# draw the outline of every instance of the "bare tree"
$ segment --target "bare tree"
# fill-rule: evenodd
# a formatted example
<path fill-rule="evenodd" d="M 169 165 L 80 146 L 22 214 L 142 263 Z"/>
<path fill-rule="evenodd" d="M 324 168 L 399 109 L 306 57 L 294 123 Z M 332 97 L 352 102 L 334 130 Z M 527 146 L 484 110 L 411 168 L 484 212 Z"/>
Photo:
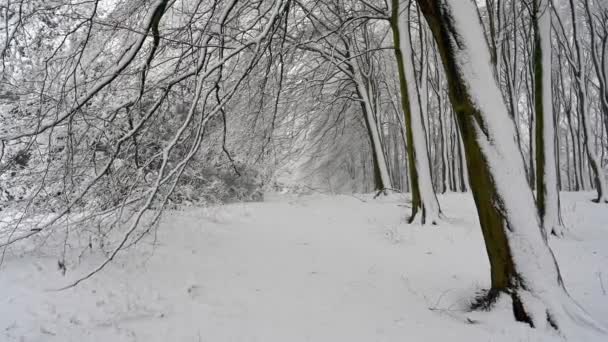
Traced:
<path fill-rule="evenodd" d="M 595 326 L 592 320 L 569 296 L 564 287 L 558 266 L 542 232 L 532 193 L 526 181 L 522 157 L 517 148 L 515 130 L 493 74 L 490 54 L 480 23 L 470 19 L 476 17 L 475 4 L 471 1 L 419 0 L 419 4 L 432 30 L 442 58 L 449 85 L 450 97 L 464 141 L 471 187 L 475 201 L 490 262 L 492 287 L 482 305 L 492 304 L 501 293 L 512 298 L 514 317 L 535 327 L 550 326 L 567 334 L 573 325 L 583 323 Z"/>
<path fill-rule="evenodd" d="M 557 176 L 557 167 L 555 145 L 555 129 L 553 113 L 551 67 L 552 63 L 551 46 L 551 11 L 549 7 L 549 1 L 534 0 L 531 7 L 532 22 L 534 33 L 534 82 L 536 129 L 536 182 L 537 195 L 536 199 L 542 226 L 546 233 L 560 236 L 563 235 L 563 224 L 561 219 L 559 194 Z"/>
<path fill-rule="evenodd" d="M 403 11 L 399 0 L 392 0 L 391 25 L 395 47 L 395 53 L 398 65 L 402 108 L 405 115 L 405 121 L 407 129 L 407 139 L 410 179 L 412 198 L 412 213 L 409 219 L 410 223 L 414 221 L 419 213 L 421 222 L 426 223 L 436 224 L 440 217 L 441 211 L 432 183 L 427 140 L 420 95 L 416 85 L 410 37 L 410 21 L 408 20 L 409 6 Z"/>

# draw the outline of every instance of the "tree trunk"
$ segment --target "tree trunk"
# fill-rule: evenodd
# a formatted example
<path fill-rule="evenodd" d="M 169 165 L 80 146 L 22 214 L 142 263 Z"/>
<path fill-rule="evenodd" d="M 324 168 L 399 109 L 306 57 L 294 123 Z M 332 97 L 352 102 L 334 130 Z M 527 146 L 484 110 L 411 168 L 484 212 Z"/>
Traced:
<path fill-rule="evenodd" d="M 379 132 L 377 126 L 376 120 L 373 114 L 369 101 L 370 101 L 365 88 L 356 81 L 357 85 L 357 93 L 361 100 L 361 106 L 369 137 L 372 150 L 372 156 L 374 180 L 374 187 L 376 191 L 384 191 L 387 189 L 392 189 L 392 186 L 382 143 L 380 139 Z"/>
<path fill-rule="evenodd" d="M 481 30 L 481 24 L 477 19 L 474 2 L 467 0 L 417 0 L 432 30 L 441 54 L 448 83 L 450 97 L 458 122 L 464 144 L 471 186 L 491 267 L 491 289 L 487 298 L 491 302 L 501 295 L 508 295 L 512 300 L 514 317 L 518 320 L 525 322 L 534 327 L 550 326 L 568 335 L 573 325 L 584 322 L 601 330 L 569 296 L 564 287 L 556 260 L 542 233 L 533 194 L 526 181 L 523 158 L 517 146 L 515 129 L 493 75 L 487 43 Z"/>
<path fill-rule="evenodd" d="M 370 144 L 370 148 L 372 152 L 372 158 L 373 180 L 373 189 L 376 191 L 382 191 L 385 187 L 382 180 L 380 169 L 378 162 L 377 154 L 376 143 L 373 137 L 369 121 L 369 115 L 365 112 L 367 111 L 365 106 L 361 101 L 362 112 L 365 124 L 368 134 Z"/>
<path fill-rule="evenodd" d="M 559 203 L 559 194 L 557 182 L 555 155 L 555 132 L 553 115 L 552 96 L 551 63 L 551 13 L 548 0 L 533 0 L 532 23 L 534 34 L 534 95 L 536 122 L 536 173 L 537 207 L 544 232 L 558 236 L 563 236 L 563 224 L 561 218 Z"/>
<path fill-rule="evenodd" d="M 436 224 L 440 217 L 441 211 L 432 183 L 426 137 L 423 120 L 421 102 L 417 91 L 409 36 L 409 23 L 406 19 L 408 10 L 400 14 L 399 0 L 392 0 L 392 14 L 390 20 L 395 47 L 395 53 L 398 66 L 402 107 L 405 117 L 410 177 L 410 182 L 412 198 L 412 213 L 409 220 L 411 224 L 420 212 L 420 222 L 423 224 L 427 223 Z"/>
<path fill-rule="evenodd" d="M 468 186 L 467 181 L 468 177 L 468 172 L 465 153 L 463 153 L 464 148 L 463 141 L 460 134 L 457 130 L 457 137 L 456 135 L 458 147 L 458 157 L 460 172 L 459 171 L 460 191 L 463 192 L 467 192 L 467 188 Z"/>

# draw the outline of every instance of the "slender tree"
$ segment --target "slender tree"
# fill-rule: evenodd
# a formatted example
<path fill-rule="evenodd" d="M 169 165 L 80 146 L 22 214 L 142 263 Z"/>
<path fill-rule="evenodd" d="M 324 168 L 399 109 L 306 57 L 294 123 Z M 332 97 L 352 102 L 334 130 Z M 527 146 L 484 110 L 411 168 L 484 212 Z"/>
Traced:
<path fill-rule="evenodd" d="M 548 0 L 533 0 L 531 11 L 532 23 L 534 34 L 534 97 L 536 121 L 536 181 L 537 196 L 536 200 L 542 227 L 545 232 L 559 236 L 563 235 L 563 225 L 560 213 L 560 201 L 557 180 L 557 169 L 555 145 L 555 130 L 553 114 L 552 93 L 551 60 L 551 13 Z"/>
<path fill-rule="evenodd" d="M 429 154 L 427 147 L 426 131 L 424 127 L 421 102 L 416 86 L 412 53 L 408 15 L 409 8 L 403 8 L 398 0 L 392 0 L 391 16 L 390 20 L 395 48 L 395 53 L 398 69 L 401 94 L 401 103 L 405 118 L 410 179 L 412 199 L 412 213 L 408 222 L 413 222 L 419 213 L 421 222 L 436 224 L 441 214 L 440 206 L 433 188 L 430 170 Z"/>

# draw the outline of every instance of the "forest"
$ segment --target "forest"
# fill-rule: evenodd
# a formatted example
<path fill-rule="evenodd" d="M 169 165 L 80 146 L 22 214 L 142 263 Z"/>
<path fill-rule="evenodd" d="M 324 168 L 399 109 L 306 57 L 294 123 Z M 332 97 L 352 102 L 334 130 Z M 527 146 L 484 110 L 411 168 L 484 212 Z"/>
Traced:
<path fill-rule="evenodd" d="M 409 341 L 608 341 L 608 0 L 0 0 L 0 293 L 0 341 Z"/>

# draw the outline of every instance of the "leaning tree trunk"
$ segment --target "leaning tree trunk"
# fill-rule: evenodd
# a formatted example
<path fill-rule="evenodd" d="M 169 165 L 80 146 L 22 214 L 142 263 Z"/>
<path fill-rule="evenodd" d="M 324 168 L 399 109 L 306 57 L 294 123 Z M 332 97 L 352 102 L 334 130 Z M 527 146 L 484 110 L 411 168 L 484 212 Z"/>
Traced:
<path fill-rule="evenodd" d="M 536 171 L 537 207 L 544 232 L 558 236 L 563 236 L 563 225 L 560 213 L 559 194 L 557 180 L 557 164 L 555 158 L 555 130 L 553 114 L 551 72 L 551 12 L 549 8 L 549 0 L 533 0 L 532 21 L 534 36 L 534 95 L 536 122 Z"/>
<path fill-rule="evenodd" d="M 372 155 L 374 190 L 379 192 L 386 193 L 388 190 L 393 188 L 388 170 L 388 164 L 385 155 L 376 120 L 370 104 L 367 89 L 363 86 L 359 84 L 359 80 L 358 78 L 354 80 L 358 88 L 356 88 L 358 96 L 361 100 L 360 102 L 365 124 L 371 144 Z M 356 67 L 351 70 L 356 70 Z"/>
<path fill-rule="evenodd" d="M 378 190 L 384 193 L 393 188 L 388 168 L 388 164 L 386 159 L 382 142 L 380 137 L 380 133 L 371 103 L 366 89 L 358 82 L 357 83 L 358 90 L 365 108 L 364 114 L 366 115 L 367 123 L 369 126 L 369 130 L 373 144 L 375 159 L 376 163 L 375 167 L 378 167 L 379 174 L 382 188 Z"/>
<path fill-rule="evenodd" d="M 405 118 L 411 190 L 412 198 L 412 213 L 409 220 L 410 223 L 417 219 L 417 214 L 420 213 L 420 220 L 422 224 L 428 223 L 436 224 L 441 216 L 441 210 L 433 187 L 430 170 L 429 156 L 423 119 L 421 103 L 416 87 L 414 68 L 410 43 L 409 24 L 407 20 L 407 11 L 400 13 L 399 0 L 392 0 L 392 6 L 391 25 L 395 47 L 395 51 L 398 67 L 401 95 L 401 103 Z M 410 77 L 409 81 L 406 76 Z"/>
<path fill-rule="evenodd" d="M 377 149 L 376 147 L 377 143 L 373 137 L 372 132 L 369 121 L 370 117 L 367 113 L 366 105 L 361 101 L 361 109 L 370 144 L 371 151 L 372 157 L 373 181 L 373 189 L 376 191 L 383 191 L 388 187 L 384 184 L 382 176 L 381 169 L 377 155 Z"/>
<path fill-rule="evenodd" d="M 370 90 L 355 58 L 346 66 L 351 74 L 351 79 L 355 86 L 357 95 L 359 99 L 370 141 L 372 150 L 372 158 L 374 170 L 374 186 L 379 195 L 381 193 L 387 194 L 389 190 L 393 189 L 389 171 L 389 166 L 386 157 L 382 140 L 380 136 L 381 132 L 378 126 L 377 113 L 374 111 L 375 107 L 372 102 Z M 350 59 L 353 56 L 357 56 L 357 52 L 353 50 L 352 44 L 348 42 L 346 48 L 346 57 Z"/>
<path fill-rule="evenodd" d="M 472 0 L 417 0 L 433 33 L 442 58 L 448 83 L 450 97 L 458 122 L 464 144 L 471 186 L 491 267 L 491 289 L 486 299 L 491 301 L 502 295 L 508 295 L 512 300 L 514 317 L 535 327 L 550 326 L 568 335 L 575 324 L 584 322 L 601 330 L 569 296 L 564 287 L 556 260 L 542 233 L 533 194 L 527 183 L 522 153 L 518 149 L 514 123 L 510 117 L 493 74 L 490 55 Z"/>

